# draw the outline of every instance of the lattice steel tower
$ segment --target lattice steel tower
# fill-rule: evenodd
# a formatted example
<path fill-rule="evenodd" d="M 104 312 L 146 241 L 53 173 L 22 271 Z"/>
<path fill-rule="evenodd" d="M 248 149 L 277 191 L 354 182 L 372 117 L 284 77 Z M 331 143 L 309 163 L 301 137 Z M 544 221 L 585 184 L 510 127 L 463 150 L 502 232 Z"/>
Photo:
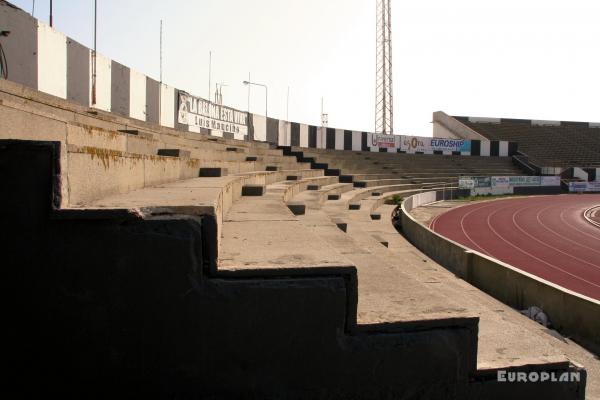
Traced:
<path fill-rule="evenodd" d="M 377 7 L 376 26 L 376 93 L 375 120 L 375 132 L 385 134 L 393 134 L 393 104 L 392 81 L 392 53 L 391 30 L 391 0 L 376 0 Z"/>

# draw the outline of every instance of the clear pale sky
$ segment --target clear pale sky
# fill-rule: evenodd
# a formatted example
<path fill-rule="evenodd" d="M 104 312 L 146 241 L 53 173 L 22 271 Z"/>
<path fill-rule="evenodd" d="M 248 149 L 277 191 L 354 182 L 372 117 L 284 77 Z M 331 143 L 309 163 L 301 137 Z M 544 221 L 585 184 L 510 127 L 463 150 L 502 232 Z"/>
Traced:
<path fill-rule="evenodd" d="M 329 127 L 374 131 L 375 71 L 375 0 L 208 0 L 194 1 L 172 0 L 98 0 L 98 52 L 154 78 L 159 77 L 159 20 L 164 20 L 164 83 L 206 98 L 208 94 L 209 51 L 212 51 L 212 83 L 223 82 L 229 85 L 223 89 L 224 104 L 247 110 L 247 89 L 242 83 L 251 72 L 252 80 L 268 85 L 269 116 L 286 119 L 286 93 L 290 86 L 289 117 L 292 121 L 320 124 L 321 96 L 325 98 L 325 111 L 329 113 Z M 395 133 L 431 136 L 431 112 L 441 110 L 453 115 L 591 121 L 600 122 L 600 0 L 422 0 L 414 1 L 392 0 L 392 14 Z M 56 29 L 90 47 L 93 42 L 93 0 L 54 0 L 54 20 Z M 249 111 L 264 114 L 264 88 L 252 88 Z M 36 0 L 35 17 L 48 22 L 49 0 Z M 31 13 L 33 0 L 8 0 Z"/>

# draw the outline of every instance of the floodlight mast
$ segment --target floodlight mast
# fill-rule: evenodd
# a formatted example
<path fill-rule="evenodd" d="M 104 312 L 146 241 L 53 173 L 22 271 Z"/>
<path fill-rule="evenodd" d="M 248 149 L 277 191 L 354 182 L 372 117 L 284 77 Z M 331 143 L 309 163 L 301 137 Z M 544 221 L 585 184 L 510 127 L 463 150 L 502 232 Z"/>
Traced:
<path fill-rule="evenodd" d="M 375 132 L 382 134 L 393 134 L 393 96 L 392 65 L 391 21 L 391 0 L 376 0 L 377 15 L 376 18 L 376 90 L 375 113 Z"/>

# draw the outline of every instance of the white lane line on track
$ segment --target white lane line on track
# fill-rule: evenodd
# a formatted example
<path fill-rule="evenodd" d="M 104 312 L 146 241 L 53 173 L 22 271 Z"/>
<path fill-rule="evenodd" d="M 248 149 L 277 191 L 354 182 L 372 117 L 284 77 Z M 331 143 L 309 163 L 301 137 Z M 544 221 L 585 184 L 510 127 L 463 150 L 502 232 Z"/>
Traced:
<path fill-rule="evenodd" d="M 583 215 L 587 222 L 595 226 L 600 228 L 600 222 L 598 222 L 591 218 L 595 218 L 596 216 L 600 216 L 600 205 L 590 207 L 583 212 Z"/>
<path fill-rule="evenodd" d="M 498 233 L 492 226 L 490 222 L 491 217 L 501 210 L 510 207 L 510 205 L 506 207 L 500 208 L 488 215 L 487 220 L 487 224 L 491 231 L 501 240 L 522 253 L 542 263 L 547 265 L 552 268 L 571 276 L 576 279 L 584 282 L 596 287 L 600 288 L 600 285 L 596 284 L 578 276 L 562 269 L 559 267 L 544 260 L 539 258 L 532 254 L 524 250 L 518 246 L 508 240 Z"/>
<path fill-rule="evenodd" d="M 543 228 L 557 236 L 563 240 L 570 242 L 576 245 L 587 249 L 593 252 L 600 254 L 600 250 L 584 245 L 576 241 L 569 238 L 550 228 L 542 222 L 541 214 L 545 211 L 554 206 L 552 205 L 541 210 L 537 213 L 536 218 L 538 222 Z"/>
<path fill-rule="evenodd" d="M 527 236 L 544 246 L 554 250 L 558 252 L 576 260 L 582 263 L 590 265 L 592 267 L 600 270 L 600 266 L 579 258 L 569 253 L 563 251 L 542 241 L 524 230 L 517 222 L 517 215 L 527 209 L 535 206 L 536 205 L 531 206 L 531 205 L 520 209 L 513 213 L 512 218 L 513 225 L 520 231 Z"/>
<path fill-rule="evenodd" d="M 485 204 L 481 207 L 478 207 L 471 210 L 462 216 L 460 222 L 461 229 L 463 233 L 468 240 L 485 254 L 491 257 L 492 255 L 486 250 L 477 243 L 467 232 L 464 226 L 464 222 L 466 218 L 474 212 L 490 206 L 492 205 L 483 203 Z"/>
<path fill-rule="evenodd" d="M 564 213 L 568 210 L 566 209 L 562 211 L 561 210 L 560 216 L 559 216 L 562 222 L 568 226 L 584 235 L 592 238 L 595 240 L 600 241 L 600 238 L 596 236 L 577 228 L 577 227 L 573 225 L 568 223 L 566 219 L 564 217 Z"/>

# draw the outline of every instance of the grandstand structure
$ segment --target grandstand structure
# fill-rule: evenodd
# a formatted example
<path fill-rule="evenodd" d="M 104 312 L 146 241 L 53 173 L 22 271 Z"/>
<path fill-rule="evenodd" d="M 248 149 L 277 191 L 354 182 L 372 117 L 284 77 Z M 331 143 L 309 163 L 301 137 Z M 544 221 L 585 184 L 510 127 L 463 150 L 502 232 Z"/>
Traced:
<path fill-rule="evenodd" d="M 97 395 L 105 397 L 150 395 L 162 398 L 326 398 L 339 399 L 428 398 L 485 399 L 516 398 L 581 399 L 600 395 L 600 363 L 597 358 L 599 303 L 558 289 L 550 293 L 535 277 L 514 274 L 500 286 L 499 274 L 473 273 L 473 265 L 485 259 L 434 236 L 396 205 L 416 207 L 422 199 L 451 199 L 468 194 L 457 187 L 459 176 L 521 176 L 531 172 L 513 160 L 522 145 L 506 137 L 463 136 L 453 133 L 435 138 L 382 135 L 278 120 L 217 105 L 161 83 L 98 54 L 97 103 L 91 104 L 89 50 L 3 0 L 0 1 L 0 24 L 11 30 L 10 40 L 1 39 L 14 75 L 0 81 L 0 176 L 7 190 L 1 198 L 0 217 L 4 224 L 0 239 L 9 300 L 9 388 L 28 394 Z M 567 339 L 518 313 L 532 304 L 540 293 L 551 297 L 557 315 L 575 315 L 556 320 Z M 453 269 L 424 248 L 428 242 L 452 254 Z M 530 377 L 543 372 L 557 379 L 519 381 L 498 379 L 503 373 Z M 576 312 L 566 313 L 561 304 L 583 304 Z M 487 258 L 489 271 L 509 270 Z M 402 236 L 391 219 L 401 220 Z M 464 123 L 454 118 L 445 129 Z"/>
<path fill-rule="evenodd" d="M 577 167 L 593 172 L 589 179 L 594 180 L 596 174 L 595 170 L 600 167 L 600 123 L 586 122 L 552 121 L 478 117 L 450 117 L 441 112 L 434 113 L 434 134 L 468 138 L 472 137 L 519 142 L 519 153 L 527 157 L 530 163 L 540 170 L 550 168 L 560 171 L 568 168 Z"/>

